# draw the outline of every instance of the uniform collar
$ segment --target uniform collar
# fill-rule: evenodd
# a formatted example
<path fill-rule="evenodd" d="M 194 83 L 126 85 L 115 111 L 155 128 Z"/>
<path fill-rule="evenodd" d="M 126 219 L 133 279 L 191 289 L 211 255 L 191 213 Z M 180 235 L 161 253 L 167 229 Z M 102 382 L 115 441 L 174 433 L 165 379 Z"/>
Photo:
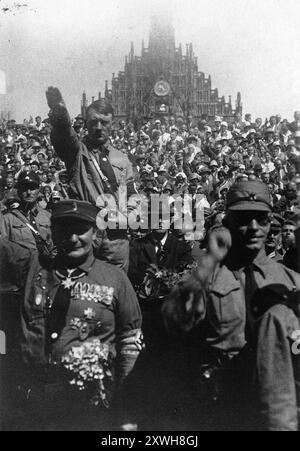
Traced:
<path fill-rule="evenodd" d="M 95 258 L 93 254 L 93 251 L 91 250 L 89 255 L 86 261 L 81 265 L 78 268 L 87 273 L 88 273 L 93 265 L 94 261 L 95 263 Z"/>
<path fill-rule="evenodd" d="M 95 260 L 95 258 L 93 254 L 93 251 L 91 250 L 85 262 L 78 266 L 77 269 L 82 271 L 88 274 Z M 58 262 L 61 260 L 59 256 L 58 257 L 57 263 L 56 267 L 62 269 L 67 269 L 67 266 L 62 263 L 62 265 Z"/>
<path fill-rule="evenodd" d="M 83 141 L 84 143 L 87 147 L 89 151 L 96 151 L 98 152 L 99 150 L 109 154 L 109 151 L 113 149 L 113 147 L 110 141 L 110 139 L 108 139 L 106 143 L 101 146 L 99 146 L 95 145 L 94 141 L 88 136 L 87 135 Z"/>
<path fill-rule="evenodd" d="M 271 260 L 266 255 L 265 249 L 263 249 L 252 262 L 253 267 L 265 278 L 267 277 L 268 268 L 270 264 Z M 240 272 L 244 270 L 246 266 L 244 262 L 241 261 L 240 255 L 236 255 L 232 251 L 227 258 L 225 262 L 227 267 L 232 271 L 237 279 L 239 278 Z"/>

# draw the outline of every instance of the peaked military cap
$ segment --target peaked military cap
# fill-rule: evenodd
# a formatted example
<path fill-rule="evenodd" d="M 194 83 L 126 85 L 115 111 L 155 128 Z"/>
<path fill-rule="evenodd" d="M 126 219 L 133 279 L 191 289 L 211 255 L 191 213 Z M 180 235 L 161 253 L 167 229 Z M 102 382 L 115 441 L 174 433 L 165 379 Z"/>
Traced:
<path fill-rule="evenodd" d="M 229 191 L 227 197 L 227 210 L 234 211 L 263 211 L 272 212 L 272 202 L 270 193 L 268 187 L 263 182 L 256 180 L 254 181 L 241 181 L 234 184 Z"/>
<path fill-rule="evenodd" d="M 86 221 L 92 223 L 96 223 L 96 219 L 98 211 L 97 207 L 88 202 L 75 200 L 64 200 L 54 204 L 52 211 L 52 220 L 56 221 L 54 220 L 65 218 L 75 218 Z"/>
<path fill-rule="evenodd" d="M 35 184 L 38 188 L 40 185 L 40 180 L 39 175 L 32 171 L 22 171 L 19 176 L 17 182 L 18 186 L 23 186 L 29 184 Z"/>

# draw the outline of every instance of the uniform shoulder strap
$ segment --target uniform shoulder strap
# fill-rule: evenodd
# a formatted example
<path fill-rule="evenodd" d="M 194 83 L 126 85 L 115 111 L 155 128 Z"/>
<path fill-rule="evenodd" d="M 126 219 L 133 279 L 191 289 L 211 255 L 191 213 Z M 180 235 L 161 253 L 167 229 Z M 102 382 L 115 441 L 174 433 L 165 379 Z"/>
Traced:
<path fill-rule="evenodd" d="M 22 213 L 18 210 L 14 209 L 15 210 L 11 210 L 10 212 L 28 227 L 34 235 L 35 236 L 41 238 L 41 236 L 39 232 L 34 228 Z"/>

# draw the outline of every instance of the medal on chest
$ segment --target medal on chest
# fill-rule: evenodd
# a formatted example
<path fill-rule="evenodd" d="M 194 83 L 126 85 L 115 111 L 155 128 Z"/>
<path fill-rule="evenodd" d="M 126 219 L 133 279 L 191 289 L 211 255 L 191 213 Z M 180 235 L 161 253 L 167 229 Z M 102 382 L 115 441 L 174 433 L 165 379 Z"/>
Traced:
<path fill-rule="evenodd" d="M 83 272 L 78 275 L 73 275 L 73 273 L 78 269 L 74 268 L 76 269 L 67 269 L 67 275 L 65 275 L 61 274 L 57 269 L 56 271 L 56 275 L 60 278 L 61 282 L 61 285 L 66 289 L 70 289 L 75 286 L 76 281 L 85 275 L 85 273 Z"/>

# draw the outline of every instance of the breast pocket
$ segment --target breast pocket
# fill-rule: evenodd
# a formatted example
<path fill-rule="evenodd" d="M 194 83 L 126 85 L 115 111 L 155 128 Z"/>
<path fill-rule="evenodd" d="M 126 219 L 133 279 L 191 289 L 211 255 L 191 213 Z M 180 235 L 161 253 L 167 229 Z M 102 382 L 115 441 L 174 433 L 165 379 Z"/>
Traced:
<path fill-rule="evenodd" d="M 17 224 L 19 225 L 12 225 L 11 232 L 11 240 L 17 242 L 26 242 L 30 241 L 34 244 L 35 242 L 32 233 L 27 226 L 22 224 Z"/>
<path fill-rule="evenodd" d="M 223 292 L 217 291 L 212 291 L 209 306 L 209 314 L 212 321 L 220 325 L 224 325 L 225 327 L 230 324 L 236 324 L 244 321 L 245 317 L 245 303 L 244 294 L 241 288 L 236 288 L 229 291 Z"/>

